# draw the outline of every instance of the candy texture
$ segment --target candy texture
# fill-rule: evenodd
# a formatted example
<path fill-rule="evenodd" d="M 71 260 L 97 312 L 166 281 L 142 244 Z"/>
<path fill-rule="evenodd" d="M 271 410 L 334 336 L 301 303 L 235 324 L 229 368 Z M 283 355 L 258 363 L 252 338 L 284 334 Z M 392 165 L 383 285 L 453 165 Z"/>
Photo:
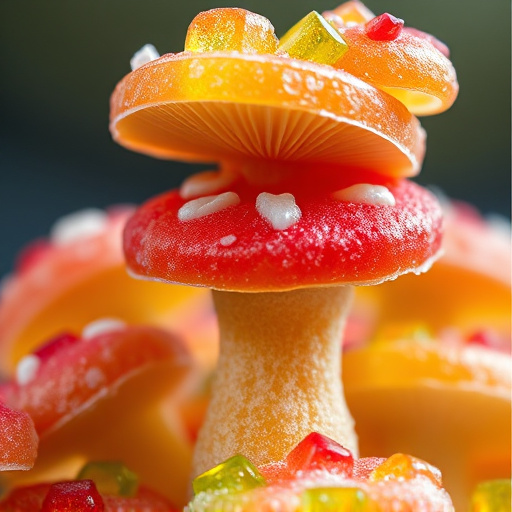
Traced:
<path fill-rule="evenodd" d="M 331 65 L 337 62 L 348 51 L 348 46 L 342 37 L 328 21 L 315 11 L 312 11 L 289 30 L 280 40 L 279 49 L 285 52 L 291 57 Z"/>
<path fill-rule="evenodd" d="M 192 484 L 195 495 L 201 492 L 206 492 L 220 494 L 244 492 L 255 488 L 264 486 L 266 484 L 265 480 L 256 467 L 251 462 L 241 455 L 236 455 L 194 479 Z"/>
<path fill-rule="evenodd" d="M 310 190 L 293 193 L 296 203 L 302 213 L 301 219 L 285 230 L 274 229 L 256 210 L 256 191 L 240 192 L 240 204 L 192 221 L 183 222 L 178 219 L 177 213 L 184 203 L 177 192 L 170 192 L 146 203 L 129 222 L 125 234 L 125 251 L 129 267 L 134 274 L 175 282 L 193 284 L 228 290 L 283 290 L 317 285 L 375 283 L 394 278 L 405 272 L 420 272 L 432 262 L 439 250 L 441 238 L 441 211 L 436 201 L 428 192 L 411 183 L 405 181 L 389 187 L 396 200 L 395 207 L 349 203 L 335 200 L 329 197 L 310 196 Z M 235 236 L 235 242 L 227 246 L 220 242 L 227 235 Z"/>
<path fill-rule="evenodd" d="M 29 413 L 41 438 L 37 461 L 33 469 L 25 474 L 13 473 L 5 475 L 10 484 L 24 482 L 33 483 L 51 478 L 72 479 L 87 460 L 121 460 L 138 474 L 142 483 L 149 484 L 177 503 L 185 501 L 187 482 L 187 473 L 177 470 L 190 463 L 191 448 L 186 439 L 177 409 L 172 402 L 173 397 L 191 376 L 192 362 L 188 351 L 181 341 L 164 331 L 150 327 L 126 326 L 114 330 L 104 331 L 86 339 L 72 340 L 71 336 L 59 338 L 34 356 L 40 362 L 31 379 L 20 383 L 15 379 L 0 386 L 0 393 L 8 403 Z M 108 486 L 119 477 L 117 494 L 132 494 L 134 483 L 122 467 L 93 465 L 85 469 L 83 475 L 98 481 L 98 487 Z M 169 481 L 169 473 L 174 473 L 174 477 Z"/>
<path fill-rule="evenodd" d="M 387 13 L 385 13 L 369 21 L 366 25 L 366 33 L 371 40 L 378 41 L 392 41 L 398 38 L 404 26 L 404 21 Z"/>
<path fill-rule="evenodd" d="M 37 455 L 38 441 L 38 437 L 32 420 L 26 412 L 12 409 L 4 404 L 0 402 L 0 471 L 17 470 L 28 470 L 33 466 Z"/>
<path fill-rule="evenodd" d="M 185 51 L 195 52 L 234 51 L 246 53 L 265 53 L 274 54 L 277 48 L 277 38 L 274 33 L 274 28 L 266 17 L 238 8 L 219 8 L 199 13 L 190 24 L 185 41 Z"/>
<path fill-rule="evenodd" d="M 359 488 L 341 487 L 339 488 L 316 488 L 305 491 L 302 495 L 302 512 L 364 512 L 372 510 L 373 504 L 369 503 L 366 494 Z"/>
<path fill-rule="evenodd" d="M 458 92 L 458 85 L 456 73 L 449 59 L 433 45 L 429 38 L 416 36 L 414 32 L 403 30 L 397 35 L 391 28 L 392 40 L 382 40 L 382 24 L 376 26 L 380 39 L 370 38 L 368 32 L 368 26 L 360 25 L 348 27 L 340 26 L 339 30 L 349 45 L 349 50 L 335 66 L 394 96 L 416 115 L 427 115 L 440 113 L 448 109 L 456 99 Z M 370 21 L 370 34 L 374 34 L 371 28 L 376 22 Z"/>
<path fill-rule="evenodd" d="M 121 233 L 127 219 L 134 210 L 129 207 L 113 207 L 106 212 L 83 212 L 61 220 L 52 231 L 53 235 L 29 247 L 20 257 L 20 263 L 16 272 L 3 288 L 0 306 L 0 375 L 8 379 L 14 371 L 19 360 L 45 341 L 55 337 L 65 329 L 79 333 L 85 325 L 99 318 L 108 317 L 122 318 L 129 323 L 166 323 L 175 309 L 180 309 L 183 316 L 188 303 L 204 300 L 206 292 L 188 287 L 171 287 L 134 279 L 127 275 L 122 252 Z M 174 332 L 181 331 L 178 315 L 172 318 Z"/>
<path fill-rule="evenodd" d="M 91 480 L 71 481 L 53 483 L 44 483 L 17 488 L 9 493 L 0 503 L 0 512 L 42 512 L 42 506 L 46 511 L 59 512 L 88 512 L 92 510 L 108 512 L 178 512 L 178 508 L 174 507 L 169 501 L 159 494 L 146 488 L 140 488 L 136 495 L 127 497 L 105 494 L 99 491 Z"/>
<path fill-rule="evenodd" d="M 349 452 L 321 434 L 312 433 L 299 443 L 285 459 L 261 468 L 262 473 L 269 476 L 268 484 L 259 482 L 257 486 L 244 488 L 238 484 L 235 488 L 223 488 L 219 483 L 223 478 L 216 479 L 198 492 L 190 503 L 188 510 L 195 512 L 211 512 L 233 510 L 241 512 L 265 511 L 272 512 L 407 512 L 453 512 L 453 507 L 449 497 L 432 474 L 439 475 L 437 469 L 407 455 L 397 454 L 387 459 L 371 458 L 357 459 L 348 464 L 354 472 L 346 472 Z M 315 453 L 316 467 L 297 471 L 293 468 L 295 455 L 315 447 L 321 449 Z M 414 472 L 404 471 L 405 459 L 418 467 Z M 225 465 L 221 464 L 212 470 L 213 474 L 222 473 Z M 233 458 L 225 462 L 233 469 Z M 240 476 L 246 472 L 242 465 Z M 342 449 L 346 452 L 339 458 Z"/>
<path fill-rule="evenodd" d="M 89 480 L 81 481 L 57 483 L 50 487 L 41 507 L 41 512 L 73 512 L 77 511 L 92 512 L 104 512 L 104 503 L 93 482 Z"/>
<path fill-rule="evenodd" d="M 110 129 L 115 140 L 125 147 L 157 157 L 192 161 L 219 162 L 257 161 L 300 162 L 315 162 L 373 171 L 390 176 L 412 176 L 419 172 L 424 152 L 424 133 L 415 117 L 399 101 L 349 74 L 326 65 L 272 55 L 222 53 L 214 52 L 197 54 L 184 52 L 179 54 L 168 54 L 127 75 L 117 86 L 111 98 Z M 146 89 L 140 84 L 153 84 Z"/>

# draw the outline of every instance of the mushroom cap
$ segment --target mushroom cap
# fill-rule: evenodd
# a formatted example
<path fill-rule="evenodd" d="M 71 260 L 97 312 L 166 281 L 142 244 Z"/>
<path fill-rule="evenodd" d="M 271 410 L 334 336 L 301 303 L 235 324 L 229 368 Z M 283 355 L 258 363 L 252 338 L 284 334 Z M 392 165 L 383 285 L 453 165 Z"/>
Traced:
<path fill-rule="evenodd" d="M 415 115 L 431 115 L 443 112 L 450 108 L 456 99 L 459 88 L 455 70 L 450 60 L 435 45 L 435 38 L 429 35 L 413 29 L 404 29 L 394 41 L 375 41 L 367 36 L 364 24 L 338 28 L 349 46 L 349 51 L 336 63 L 335 67 L 343 70 L 388 93 L 398 99 Z"/>
<path fill-rule="evenodd" d="M 409 272 L 418 273 L 427 269 L 437 256 L 441 245 L 442 217 L 441 207 L 430 192 L 407 180 L 386 184 L 396 201 L 394 206 L 358 203 L 335 199 L 331 194 L 312 194 L 308 191 L 291 188 L 301 215 L 289 228 L 277 229 L 255 208 L 259 191 L 247 186 L 236 185 L 239 202 L 213 213 L 189 220 L 180 220 L 177 214 L 186 202 L 177 191 L 168 192 L 144 204 L 127 223 L 124 235 L 124 247 L 129 269 L 134 274 L 145 278 L 210 287 L 221 290 L 242 291 L 279 291 L 306 287 L 348 284 L 375 284 Z M 283 196 L 269 194 L 270 202 Z"/>
<path fill-rule="evenodd" d="M 467 510 L 469 493 L 479 481 L 510 477 L 511 459 L 511 390 L 510 355 L 478 346 L 448 344 L 436 339 L 420 342 L 411 339 L 387 340 L 383 343 L 374 343 L 360 349 L 345 351 L 343 358 L 343 372 L 347 401 L 357 423 L 362 455 L 392 453 L 398 449 L 426 458 L 442 471 L 444 484 L 452 497 L 457 510 Z"/>
<path fill-rule="evenodd" d="M 85 461 L 104 460 L 121 460 L 139 475 L 142 484 L 149 485 L 177 503 L 184 501 L 187 490 L 187 474 L 177 469 L 190 464 L 190 449 L 177 410 L 178 398 L 194 377 L 194 362 L 188 349 L 179 338 L 164 330 L 143 326 L 118 326 L 114 328 L 90 332 L 78 339 L 71 334 L 52 340 L 29 356 L 35 365 L 18 373 L 17 377 L 0 385 L 0 395 L 10 407 L 21 409 L 29 414 L 40 437 L 37 461 L 30 472 L 10 472 L 4 475 L 4 486 L 8 486 L 59 479 L 68 480 L 75 477 Z M 169 482 L 168 474 L 174 475 Z"/>
<path fill-rule="evenodd" d="M 42 340 L 51 338 L 64 327 L 77 332 L 90 322 L 102 317 L 117 317 L 131 323 L 149 323 L 173 326 L 173 332 L 182 332 L 181 323 L 170 317 L 176 310 L 180 310 L 180 317 L 184 316 L 184 308 L 193 308 L 197 302 L 205 300 L 204 294 L 187 287 L 169 287 L 147 282 L 135 281 L 126 274 L 121 241 L 121 235 L 125 222 L 134 211 L 133 207 L 113 207 L 104 212 L 104 225 L 93 232 L 76 235 L 82 213 L 72 214 L 74 239 L 58 242 L 53 235 L 35 250 L 29 246 L 21 255 L 22 265 L 17 265 L 16 271 L 7 281 L 2 289 L 0 311 L 0 372 L 5 376 L 11 376 L 18 361 L 33 350 Z"/>
<path fill-rule="evenodd" d="M 156 157 L 205 162 L 234 161 L 253 159 L 268 159 L 292 162 L 315 162 L 369 170 L 389 176 L 413 176 L 419 172 L 424 155 L 425 137 L 419 122 L 400 101 L 344 71 L 325 65 L 278 55 L 224 52 L 186 52 L 165 55 L 133 71 L 121 80 L 111 97 L 110 129 L 114 140 L 127 148 Z"/>

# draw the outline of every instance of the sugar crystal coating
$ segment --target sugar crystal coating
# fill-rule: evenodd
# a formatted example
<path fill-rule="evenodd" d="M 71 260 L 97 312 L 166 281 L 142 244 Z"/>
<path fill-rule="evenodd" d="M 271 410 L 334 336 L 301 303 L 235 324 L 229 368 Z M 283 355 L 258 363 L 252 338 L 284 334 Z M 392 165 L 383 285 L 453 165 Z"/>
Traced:
<path fill-rule="evenodd" d="M 323 64 L 333 64 L 340 60 L 347 51 L 348 46 L 344 39 L 318 12 L 312 11 L 289 30 L 280 40 L 279 48 L 290 56 L 299 59 L 308 60 Z"/>
<path fill-rule="evenodd" d="M 195 495 L 203 492 L 218 493 L 222 494 L 229 493 L 237 493 L 246 491 L 266 485 L 265 480 L 256 467 L 247 459 L 241 455 L 236 455 L 201 475 L 195 478 L 192 484 Z"/>
<path fill-rule="evenodd" d="M 262 16 L 240 8 L 218 8 L 199 13 L 190 24 L 185 41 L 185 51 L 200 53 L 204 52 L 227 51 L 236 51 L 246 53 L 274 53 L 277 46 L 277 39 L 274 33 L 274 29 L 269 20 Z"/>
<path fill-rule="evenodd" d="M 84 480 L 80 481 L 73 481 L 56 483 L 51 486 L 44 500 L 41 508 L 41 512 L 71 512 L 75 511 L 86 512 L 104 512 L 104 506 L 103 500 L 98 491 L 94 483 L 90 480 Z"/>
<path fill-rule="evenodd" d="M 306 490 L 302 495 L 302 512 L 364 512 L 371 509 L 369 501 L 364 491 L 355 487 L 335 487 L 331 488 L 316 488 Z"/>

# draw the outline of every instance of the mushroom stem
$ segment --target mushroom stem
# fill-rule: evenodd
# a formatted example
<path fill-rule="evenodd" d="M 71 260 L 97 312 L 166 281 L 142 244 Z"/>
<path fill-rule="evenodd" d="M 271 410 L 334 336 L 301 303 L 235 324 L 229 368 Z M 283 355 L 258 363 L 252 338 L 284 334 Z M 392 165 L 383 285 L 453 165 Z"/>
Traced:
<path fill-rule="evenodd" d="M 296 444 L 313 431 L 329 436 L 357 454 L 357 441 L 351 416 L 346 406 L 341 379 L 341 356 L 342 332 L 352 296 L 352 286 L 312 288 L 281 292 L 247 293 L 213 291 L 213 295 L 218 315 L 221 335 L 220 356 L 212 391 L 212 399 L 197 443 L 193 471 L 196 476 L 238 453 L 242 454 L 258 466 L 282 460 Z"/>

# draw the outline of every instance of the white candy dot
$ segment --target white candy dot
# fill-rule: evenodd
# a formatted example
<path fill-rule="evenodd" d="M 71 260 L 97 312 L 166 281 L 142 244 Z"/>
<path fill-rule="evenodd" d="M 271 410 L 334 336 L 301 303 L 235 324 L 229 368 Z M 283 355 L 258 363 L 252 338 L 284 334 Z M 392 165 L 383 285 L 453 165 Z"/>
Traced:
<path fill-rule="evenodd" d="M 189 201 L 180 208 L 178 212 L 178 217 L 180 221 L 187 221 L 195 219 L 215 213 L 232 206 L 239 204 L 240 200 L 239 196 L 233 192 L 226 192 L 222 194 L 203 197 Z"/>
<path fill-rule="evenodd" d="M 229 246 L 233 244 L 237 239 L 238 238 L 234 235 L 229 235 L 220 239 L 220 244 L 224 246 Z"/>
<path fill-rule="evenodd" d="M 365 184 L 357 184 L 338 191 L 333 194 L 333 197 L 338 200 L 356 203 L 392 206 L 395 206 L 395 198 L 388 188 L 379 185 Z"/>
<path fill-rule="evenodd" d="M 57 220 L 51 229 L 50 233 L 50 237 L 53 243 L 57 245 L 66 245 L 80 239 L 85 238 L 101 233 L 106 227 L 108 220 L 107 214 L 103 210 L 92 208 L 88 208 L 65 216 Z"/>
<path fill-rule="evenodd" d="M 131 70 L 135 70 L 147 63 L 152 61 L 160 57 L 159 53 L 155 47 L 151 44 L 146 44 L 139 50 L 135 53 L 130 61 Z"/>
<path fill-rule="evenodd" d="M 127 324 L 121 320 L 113 318 L 103 318 L 94 321 L 85 326 L 82 331 L 82 339 L 87 340 L 104 333 L 122 330 Z"/>
<path fill-rule="evenodd" d="M 91 389 L 98 388 L 105 380 L 105 376 L 100 369 L 96 367 L 93 367 L 88 369 L 84 377 L 86 385 Z"/>
<path fill-rule="evenodd" d="M 19 385 L 24 385 L 28 383 L 34 379 L 40 366 L 41 362 L 38 356 L 31 354 L 24 357 L 18 362 L 16 370 L 16 379 Z"/>
<path fill-rule="evenodd" d="M 191 197 L 195 197 L 215 194 L 222 189 L 228 188 L 235 181 L 235 175 L 233 172 L 223 171 L 207 171 L 193 175 L 184 181 L 180 189 L 180 196 L 184 199 L 190 199 Z"/>
<path fill-rule="evenodd" d="M 288 228 L 298 222 L 303 214 L 300 209 L 296 204 L 295 199 L 292 194 L 287 193 L 276 195 L 264 192 L 257 197 L 256 206 L 258 213 L 270 223 L 275 230 L 283 230 Z"/>

